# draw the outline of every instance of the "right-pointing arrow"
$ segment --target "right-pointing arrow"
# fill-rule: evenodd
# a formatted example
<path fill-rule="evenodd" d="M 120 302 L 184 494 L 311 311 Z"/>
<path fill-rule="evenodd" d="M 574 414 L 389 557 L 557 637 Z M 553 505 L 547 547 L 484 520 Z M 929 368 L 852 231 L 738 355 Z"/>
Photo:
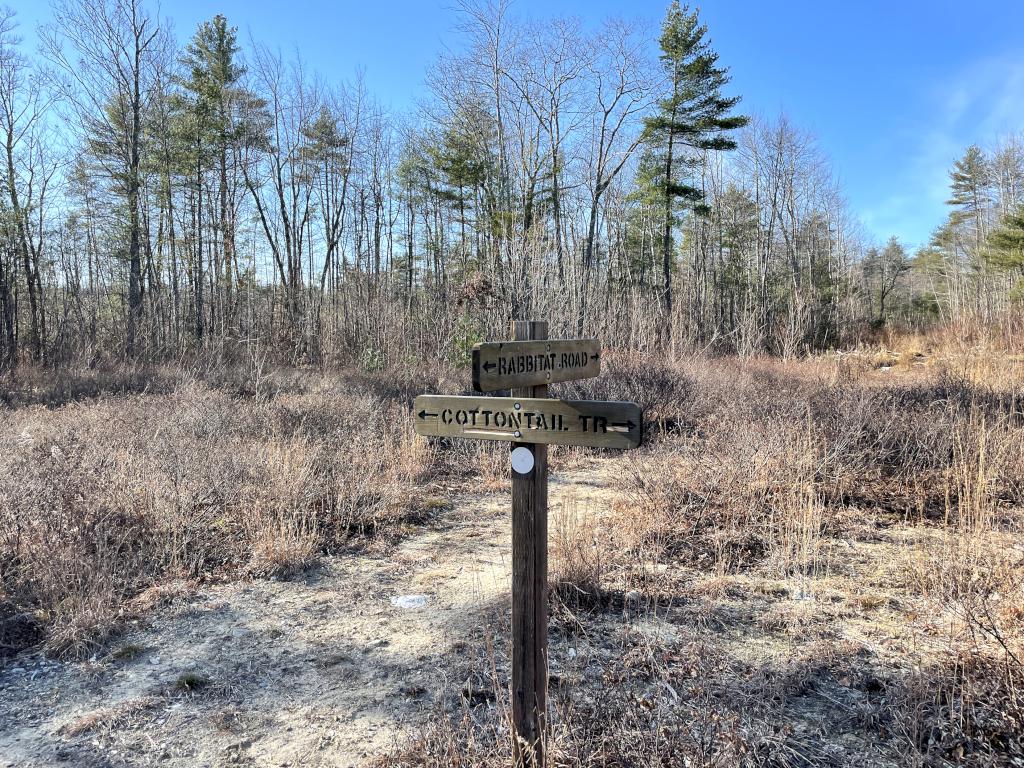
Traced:
<path fill-rule="evenodd" d="M 613 422 L 611 426 L 618 427 L 625 427 L 628 431 L 632 431 L 636 426 L 636 424 L 630 420 L 626 422 Z"/>

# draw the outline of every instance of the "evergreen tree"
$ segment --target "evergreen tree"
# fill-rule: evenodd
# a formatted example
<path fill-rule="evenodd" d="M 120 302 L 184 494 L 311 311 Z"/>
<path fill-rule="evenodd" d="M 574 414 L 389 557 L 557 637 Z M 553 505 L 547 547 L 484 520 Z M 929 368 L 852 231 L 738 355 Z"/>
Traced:
<path fill-rule="evenodd" d="M 627 197 L 626 244 L 626 259 L 622 266 L 620 277 L 630 282 L 652 288 L 656 287 L 658 280 L 657 272 L 660 243 L 653 242 L 651 222 L 657 221 L 663 196 L 660 192 L 658 182 L 663 165 L 651 147 L 644 147 L 638 158 L 632 190 Z"/>
<path fill-rule="evenodd" d="M 963 157 L 955 162 L 950 174 L 952 195 L 947 204 L 960 207 L 963 214 L 972 214 L 983 209 L 988 199 L 988 187 L 990 180 L 990 168 L 982 150 L 976 145 L 971 145 L 965 152 Z"/>
<path fill-rule="evenodd" d="M 990 249 L 989 253 L 990 261 L 1000 268 L 1024 270 L 1024 205 L 1015 212 L 1005 217 L 1001 227 L 992 233 L 989 238 Z"/>
<path fill-rule="evenodd" d="M 225 16 L 218 14 L 212 20 L 201 23 L 180 60 L 187 74 L 180 82 L 186 94 L 182 107 L 192 140 L 193 162 L 201 205 L 201 178 L 207 158 L 219 174 L 218 193 L 219 216 L 218 221 L 222 244 L 221 261 L 217 266 L 229 294 L 232 286 L 232 267 L 236 266 L 233 208 L 230 202 L 229 177 L 229 158 L 236 135 L 236 107 L 241 101 L 238 85 L 246 70 L 238 61 L 237 27 L 229 27 Z M 197 302 L 197 335 L 202 337 L 203 325 L 201 293 Z"/>
<path fill-rule="evenodd" d="M 1015 300 L 1024 299 L 1024 205 L 1016 211 L 1004 217 L 1002 225 L 990 234 L 988 241 L 988 248 L 985 254 L 987 262 L 1000 269 L 1017 272 L 1020 276 L 1013 289 L 1012 295 Z"/>
<path fill-rule="evenodd" d="M 441 197 L 457 209 L 460 229 L 460 252 L 464 269 L 468 259 L 468 252 L 466 228 L 466 209 L 473 204 L 476 190 L 482 186 L 487 176 L 488 167 L 485 161 L 480 160 L 472 137 L 463 132 L 456 125 L 446 128 L 437 142 L 426 147 L 435 168 L 439 171 L 446 187 L 440 190 Z"/>
<path fill-rule="evenodd" d="M 951 223 L 957 226 L 970 222 L 974 230 L 975 256 L 979 256 L 984 238 L 984 215 L 990 201 L 991 168 L 982 151 L 977 145 L 971 145 L 966 151 L 963 158 L 955 162 L 950 174 L 952 196 L 946 203 L 957 208 L 950 216 Z"/>
<path fill-rule="evenodd" d="M 670 91 L 658 104 L 658 112 L 645 120 L 645 140 L 658 154 L 660 174 L 654 181 L 661 193 L 663 210 L 662 262 L 664 287 L 663 300 L 666 315 L 672 309 L 671 270 L 672 230 L 679 203 L 690 206 L 697 212 L 706 212 L 701 190 L 683 181 L 687 169 L 699 162 L 698 151 L 735 149 L 736 143 L 727 133 L 748 123 L 748 117 L 731 114 L 740 97 L 724 97 L 720 91 L 730 80 L 727 69 L 717 66 L 718 56 L 705 38 L 707 27 L 699 22 L 698 12 L 673 0 L 664 22 L 660 39 L 661 59 Z"/>

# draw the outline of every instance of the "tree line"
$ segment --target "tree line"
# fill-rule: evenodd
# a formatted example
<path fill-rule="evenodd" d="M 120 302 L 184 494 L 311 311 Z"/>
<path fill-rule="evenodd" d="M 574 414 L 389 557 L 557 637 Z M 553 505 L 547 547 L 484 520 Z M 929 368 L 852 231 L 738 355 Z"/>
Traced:
<path fill-rule="evenodd" d="M 1021 246 L 1024 151 L 1016 138 L 988 152 L 972 146 L 951 171 L 950 215 L 927 247 L 911 257 L 897 240 L 872 248 L 848 209 L 832 169 L 812 138 L 786 118 L 746 117 L 697 11 L 673 1 L 656 36 L 640 25 L 610 19 L 594 31 L 573 18 L 530 22 L 515 18 L 506 0 L 465 0 L 460 4 L 459 50 L 441 55 L 427 75 L 422 103 L 404 114 L 383 108 L 360 80 L 333 84 L 264 44 L 241 45 L 236 27 L 221 15 L 201 24 L 183 47 L 145 0 L 59 0 L 41 34 L 39 56 L 26 55 L 13 11 L 0 13 L 0 366 L 129 358 L 164 359 L 205 351 L 317 364 L 336 362 L 380 366 L 429 354 L 461 356 L 479 338 L 503 335 L 511 318 L 544 317 L 557 333 L 599 335 L 612 345 L 792 355 L 842 344 L 891 322 L 919 325 L 969 316 L 996 323 L 1023 295 Z"/>

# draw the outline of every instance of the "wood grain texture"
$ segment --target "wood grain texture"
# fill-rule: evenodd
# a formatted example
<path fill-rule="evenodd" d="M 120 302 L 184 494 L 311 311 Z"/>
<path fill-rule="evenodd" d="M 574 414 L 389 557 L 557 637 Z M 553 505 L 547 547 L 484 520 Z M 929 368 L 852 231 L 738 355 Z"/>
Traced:
<path fill-rule="evenodd" d="M 596 339 L 559 339 L 534 341 L 490 342 L 476 344 L 473 349 L 473 389 L 482 392 L 520 388 L 595 377 L 600 374 L 600 342 Z"/>
<path fill-rule="evenodd" d="M 416 432 L 420 435 L 519 442 L 537 444 L 556 444 L 621 449 L 635 448 L 641 444 L 643 435 L 642 411 L 636 403 L 609 401 L 579 401 L 524 397 L 508 397 L 421 395 L 415 399 L 413 415 Z M 537 388 L 521 388 L 517 392 L 533 391 Z"/>
<path fill-rule="evenodd" d="M 534 469 L 524 476 L 512 471 L 512 697 L 513 723 L 520 738 L 517 744 L 517 764 L 537 768 L 544 766 L 544 743 L 547 724 L 547 649 L 548 645 L 547 582 L 548 490 L 547 444 L 513 443 L 513 449 L 522 445 L 534 453 Z M 513 335 L 516 340 L 546 339 L 547 322 L 517 321 L 513 325 Z M 513 394 L 522 399 L 541 399 L 547 397 L 547 386 L 539 385 L 515 390 Z"/>

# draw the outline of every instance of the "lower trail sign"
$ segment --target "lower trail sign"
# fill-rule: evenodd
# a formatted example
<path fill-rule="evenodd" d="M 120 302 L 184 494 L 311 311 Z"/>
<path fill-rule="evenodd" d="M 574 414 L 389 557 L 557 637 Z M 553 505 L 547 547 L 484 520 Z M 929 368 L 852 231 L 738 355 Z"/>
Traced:
<path fill-rule="evenodd" d="M 548 399 L 546 382 L 592 377 L 599 371 L 600 346 L 595 339 L 547 341 L 547 322 L 517 321 L 513 323 L 514 342 L 478 345 L 474 355 L 473 382 L 478 390 L 513 386 L 512 397 L 482 397 L 423 395 L 416 398 L 413 415 L 416 433 L 428 436 L 506 441 L 512 442 L 512 708 L 516 736 L 516 765 L 543 766 L 547 711 L 547 487 L 548 483 L 547 444 L 556 444 L 623 449 L 640 446 L 644 423 L 640 407 L 636 403 Z"/>
<path fill-rule="evenodd" d="M 414 405 L 415 427 L 417 434 L 435 436 L 626 449 L 637 447 L 642 439 L 642 420 L 640 408 L 634 403 L 622 402 L 557 400 L 542 398 L 506 398 L 423 395 L 417 397 Z"/>

